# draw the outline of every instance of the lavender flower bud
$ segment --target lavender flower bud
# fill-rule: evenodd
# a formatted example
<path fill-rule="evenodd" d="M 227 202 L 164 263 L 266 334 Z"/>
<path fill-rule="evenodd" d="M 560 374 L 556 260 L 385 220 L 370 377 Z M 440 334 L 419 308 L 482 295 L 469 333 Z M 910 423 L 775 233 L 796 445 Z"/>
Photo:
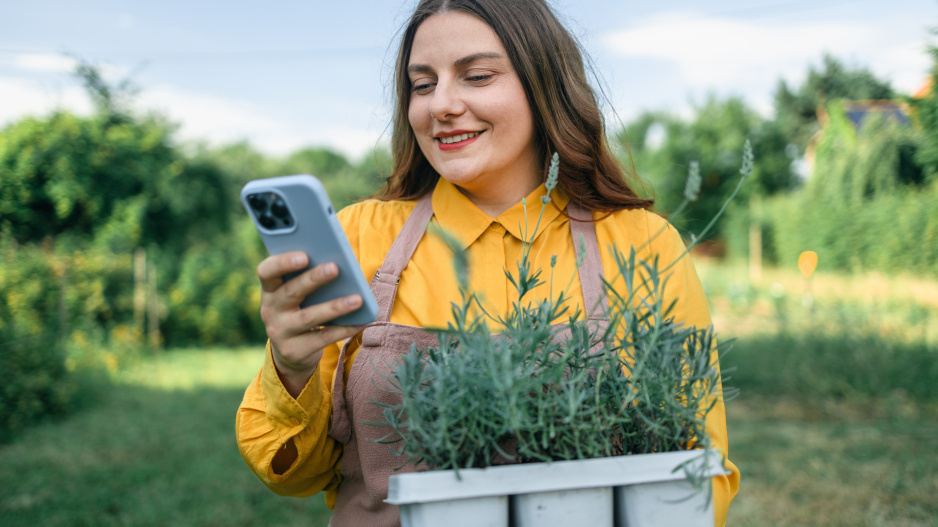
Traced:
<path fill-rule="evenodd" d="M 545 186 L 549 194 L 556 186 L 558 178 L 559 170 L 559 156 L 557 152 L 555 152 L 552 157 Z"/>
<path fill-rule="evenodd" d="M 691 161 L 689 167 L 689 171 L 684 192 L 684 197 L 689 201 L 696 201 L 699 195 L 701 184 L 701 180 L 699 164 L 697 161 Z"/>
<path fill-rule="evenodd" d="M 754 156 L 750 141 L 747 139 L 744 145 L 742 164 L 740 171 L 744 179 L 752 173 L 754 166 Z"/>

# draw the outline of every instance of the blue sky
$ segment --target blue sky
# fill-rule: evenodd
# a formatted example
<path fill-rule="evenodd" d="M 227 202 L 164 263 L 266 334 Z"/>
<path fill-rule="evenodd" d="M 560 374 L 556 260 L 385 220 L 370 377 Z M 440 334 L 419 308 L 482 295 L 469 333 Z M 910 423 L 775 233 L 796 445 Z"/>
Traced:
<path fill-rule="evenodd" d="M 86 113 L 90 104 L 69 72 L 76 57 L 99 64 L 113 81 L 129 77 L 141 88 L 137 107 L 164 113 L 179 125 L 179 136 L 217 143 L 246 139 L 270 154 L 282 154 L 308 144 L 331 146 L 355 157 L 388 137 L 390 78 L 398 30 L 416 2 L 399 0 L 222 2 L 164 0 L 157 2 L 3 0 L 0 6 L 0 126 L 28 114 L 44 114 L 59 106 Z M 818 65 L 825 50 L 852 65 L 868 67 L 903 92 L 913 92 L 925 81 L 931 62 L 924 48 L 937 42 L 927 29 L 938 25 L 938 0 L 775 0 L 763 1 L 717 0 L 712 2 L 607 0 L 553 0 L 552 5 L 590 53 L 608 95 L 607 113 L 627 122 L 644 110 L 663 110 L 688 115 L 694 101 L 701 101 L 709 94 L 742 96 L 765 115 L 771 111 L 771 97 L 779 78 L 800 84 L 810 64 Z"/>

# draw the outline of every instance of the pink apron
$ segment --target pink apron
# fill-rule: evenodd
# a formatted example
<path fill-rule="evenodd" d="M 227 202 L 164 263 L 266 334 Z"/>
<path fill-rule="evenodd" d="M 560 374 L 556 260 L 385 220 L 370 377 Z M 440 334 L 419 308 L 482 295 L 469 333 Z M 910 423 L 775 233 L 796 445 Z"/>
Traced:
<path fill-rule="evenodd" d="M 341 350 L 335 379 L 333 405 L 329 436 L 345 445 L 341 468 L 342 478 L 330 527 L 356 526 L 389 527 L 400 525 L 399 507 L 384 503 L 388 490 L 388 480 L 391 475 L 419 470 L 423 467 L 401 466 L 405 458 L 393 456 L 388 445 L 374 442 L 390 430 L 360 423 L 381 421 L 380 409 L 374 402 L 395 403 L 390 394 L 378 387 L 390 373 L 391 366 L 414 345 L 424 348 L 438 345 L 438 337 L 422 328 L 391 323 L 389 321 L 401 273 L 410 260 L 433 215 L 430 193 L 420 200 L 403 227 L 370 285 L 379 306 L 378 318 L 364 330 L 359 350 L 345 384 L 344 366 L 348 343 Z M 571 201 L 567 208 L 569 217 L 578 221 L 569 221 L 575 251 L 579 256 L 581 235 L 584 239 L 586 252 L 579 273 L 585 306 L 607 305 L 602 282 L 603 271 L 591 213 Z M 607 324 L 600 308 L 590 319 L 593 323 Z"/>

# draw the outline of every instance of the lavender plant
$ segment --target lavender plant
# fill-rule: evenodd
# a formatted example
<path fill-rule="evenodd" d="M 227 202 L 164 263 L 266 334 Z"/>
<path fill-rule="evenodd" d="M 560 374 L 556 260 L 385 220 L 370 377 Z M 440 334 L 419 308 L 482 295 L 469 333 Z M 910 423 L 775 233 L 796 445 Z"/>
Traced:
<path fill-rule="evenodd" d="M 460 469 L 515 462 L 551 461 L 710 448 L 710 439 L 705 428 L 706 416 L 724 394 L 715 357 L 718 353 L 713 329 L 689 327 L 673 319 L 674 303 L 665 304 L 664 288 L 674 262 L 642 261 L 637 257 L 642 247 L 623 253 L 613 246 L 617 277 L 606 282 L 608 327 L 589 323 L 582 309 L 568 310 L 566 290 L 553 297 L 553 272 L 557 257 L 551 259 L 549 299 L 531 299 L 531 290 L 544 283 L 541 269 L 531 269 L 528 237 L 515 272 L 504 271 L 518 296 L 506 314 L 486 313 L 479 296 L 468 288 L 467 260 L 457 240 L 443 231 L 438 233 L 453 252 L 462 299 L 452 305 L 452 321 L 437 331 L 439 345 L 426 349 L 412 348 L 393 369 L 388 380 L 391 390 L 402 395 L 398 405 L 382 405 L 383 423 L 371 423 L 391 428 L 382 440 L 408 463 L 425 463 L 430 469 Z M 699 194 L 699 167 L 692 163 L 680 211 Z M 727 202 L 733 199 L 752 170 L 752 151 L 748 140 L 744 148 L 742 178 Z M 554 154 L 546 184 L 548 196 L 556 186 L 559 159 Z M 692 238 L 688 249 L 714 225 L 716 217 L 702 232 Z M 544 197 L 535 232 L 550 198 Z M 690 473 L 692 483 L 705 480 Z"/>

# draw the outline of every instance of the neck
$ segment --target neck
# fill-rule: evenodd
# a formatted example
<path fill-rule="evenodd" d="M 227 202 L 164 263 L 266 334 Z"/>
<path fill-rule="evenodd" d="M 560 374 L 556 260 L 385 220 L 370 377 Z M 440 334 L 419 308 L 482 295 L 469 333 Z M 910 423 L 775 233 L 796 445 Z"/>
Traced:
<path fill-rule="evenodd" d="M 520 182 L 511 186 L 511 188 L 499 188 L 497 192 L 484 192 L 486 193 L 472 192 L 456 184 L 456 188 L 481 210 L 493 218 L 498 216 L 519 202 L 525 197 L 535 190 L 540 183 L 538 180 Z"/>

